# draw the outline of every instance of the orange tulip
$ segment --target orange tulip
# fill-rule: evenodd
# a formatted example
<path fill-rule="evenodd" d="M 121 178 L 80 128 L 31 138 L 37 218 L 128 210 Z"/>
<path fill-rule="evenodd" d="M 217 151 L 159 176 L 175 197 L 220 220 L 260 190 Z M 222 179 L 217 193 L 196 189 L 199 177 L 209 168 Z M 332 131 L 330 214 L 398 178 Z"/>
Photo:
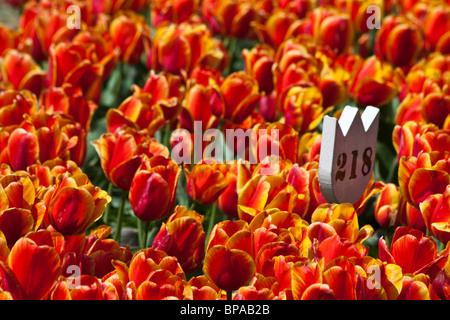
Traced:
<path fill-rule="evenodd" d="M 420 205 L 420 210 L 424 218 L 426 224 L 426 228 L 440 241 L 446 245 L 450 240 L 450 185 L 448 185 L 445 190 L 442 194 L 437 194 L 431 195 L 423 201 Z"/>
<path fill-rule="evenodd" d="M 45 60 L 48 56 L 51 44 L 66 41 L 71 41 L 78 31 L 77 29 L 72 29 L 68 28 L 67 19 L 68 16 L 64 9 L 60 10 L 59 8 L 46 6 L 35 2 L 29 2 L 24 6 L 24 11 L 19 21 L 19 25 L 23 31 L 23 36 L 32 40 L 32 56 L 38 61 Z"/>
<path fill-rule="evenodd" d="M 90 126 L 93 115 L 98 106 L 92 101 L 85 101 L 81 88 L 75 88 L 67 83 L 60 87 L 51 87 L 42 91 L 40 98 L 40 105 L 46 112 L 53 113 L 59 113 L 71 116 L 75 121 L 79 122 L 82 128 L 87 131 L 90 129 Z"/>
<path fill-rule="evenodd" d="M 275 50 L 269 46 L 265 45 L 257 45 L 250 50 L 246 49 L 243 50 L 242 55 L 244 59 L 244 64 L 246 72 L 258 82 L 259 89 L 267 95 L 273 91 L 274 87 L 272 68 L 274 62 Z"/>
<path fill-rule="evenodd" d="M 22 123 L 24 114 L 33 115 L 37 112 L 37 100 L 36 96 L 27 90 L 22 90 L 18 91 L 14 90 L 7 90 L 0 93 L 0 124 L 5 127 L 13 125 L 18 125 Z"/>
<path fill-rule="evenodd" d="M 220 169 L 220 165 L 214 162 L 212 163 L 207 163 L 203 161 L 197 164 L 191 170 L 184 168 L 187 179 L 187 194 L 194 200 L 205 205 L 210 205 L 214 203 L 227 186 L 227 182 L 223 173 Z"/>
<path fill-rule="evenodd" d="M 440 299 L 445 300 L 450 300 L 450 277 L 447 271 L 450 266 L 450 259 L 447 257 L 446 261 L 441 271 L 438 272 L 432 283 L 432 287 L 434 291 Z"/>
<path fill-rule="evenodd" d="M 270 45 L 273 47 L 278 47 L 286 39 L 290 37 L 291 27 L 298 19 L 297 15 L 291 12 L 278 8 L 273 10 L 268 18 L 264 23 L 264 24 L 256 22 L 254 23 L 255 27 L 255 31 L 258 37 L 261 41 Z"/>
<path fill-rule="evenodd" d="M 390 15 L 384 19 L 380 30 L 377 34 L 375 42 L 375 51 L 377 56 L 384 60 L 388 61 L 395 66 L 401 66 L 399 67 L 409 66 L 415 62 L 423 48 L 423 40 L 422 33 L 418 26 L 412 21 L 406 17 Z"/>
<path fill-rule="evenodd" d="M 120 49 L 120 59 L 124 62 L 130 64 L 135 64 L 139 62 L 142 54 L 149 51 L 150 47 L 150 30 L 145 21 L 143 16 L 131 11 L 125 11 L 115 17 L 111 22 L 109 29 L 110 36 L 115 47 Z"/>
<path fill-rule="evenodd" d="M 376 201 L 374 209 L 375 217 L 378 224 L 382 227 L 391 227 L 399 225 L 400 215 L 402 203 L 401 204 L 402 197 L 399 189 L 396 185 L 392 183 L 388 183 L 380 194 L 379 198 Z"/>
<path fill-rule="evenodd" d="M 187 20 L 195 14 L 198 9 L 199 1 L 197 0 L 177 0 L 165 1 L 157 0 L 159 1 L 154 1 L 151 10 L 151 19 L 153 26 L 157 26 L 159 24 L 163 22 L 169 22 L 180 23 Z"/>
<path fill-rule="evenodd" d="M 152 135 L 165 124 L 164 113 L 160 105 L 152 99 L 152 96 L 148 93 L 143 93 L 138 86 L 132 86 L 133 94 L 124 100 L 117 109 L 109 109 L 106 115 L 107 128 L 108 132 L 113 133 L 124 126 L 133 127 L 137 129 L 147 130 L 149 135 Z M 176 100 L 173 109 L 179 107 Z"/>
<path fill-rule="evenodd" d="M 230 165 L 229 171 L 228 169 L 225 174 L 225 179 L 227 182 L 227 186 L 220 196 L 219 196 L 216 204 L 228 217 L 233 218 L 238 218 L 237 204 L 238 200 L 237 186 L 238 172 L 238 164 L 234 163 Z"/>
<path fill-rule="evenodd" d="M 222 245 L 216 245 L 207 250 L 203 266 L 203 272 L 213 283 L 223 290 L 230 291 L 236 290 L 242 286 L 248 284 L 255 272 L 255 264 L 251 256 L 247 252 L 237 249 L 230 249 Z"/>
<path fill-rule="evenodd" d="M 0 175 L 0 230 L 3 234 L 3 237 L 11 248 L 17 240 L 29 232 L 39 228 L 44 217 L 45 207 L 44 202 L 39 199 L 38 190 L 37 186 L 33 184 L 33 177 L 24 172 L 12 173 L 5 175 Z"/>
<path fill-rule="evenodd" d="M 102 135 L 99 139 L 92 142 L 100 158 L 102 168 L 108 180 L 121 189 L 127 191 L 130 189 L 133 177 L 137 170 L 141 164 L 141 159 L 144 154 L 148 156 L 162 154 L 160 155 L 168 156 L 167 148 L 161 148 L 161 145 L 154 139 L 149 138 L 144 132 L 140 132 L 130 127 L 125 126 L 112 133 L 107 133 Z"/>
<path fill-rule="evenodd" d="M 155 156 L 148 159 L 144 159 L 141 165 L 136 172 L 131 183 L 129 198 L 134 213 L 141 221 L 149 221 L 158 220 L 167 217 L 172 210 L 176 199 L 176 191 L 181 171 L 180 167 L 169 158 L 165 158 L 162 156 Z"/>
<path fill-rule="evenodd" d="M 29 54 L 20 52 L 14 49 L 9 49 L 4 55 L 1 65 L 1 71 L 3 80 L 11 89 L 20 90 L 28 90 L 37 95 L 39 95 L 41 91 L 44 87 L 46 74 L 33 59 Z"/>
<path fill-rule="evenodd" d="M 352 204 L 345 204 L 331 205 L 325 204 L 318 206 L 316 210 L 313 213 L 311 219 L 312 224 L 317 222 L 326 223 L 331 226 L 335 230 L 334 234 L 337 234 L 342 239 L 347 239 L 354 243 L 361 243 L 373 234 L 374 230 L 370 225 L 366 225 L 359 229 L 358 219 L 358 215 Z"/>
<path fill-rule="evenodd" d="M 322 94 L 318 88 L 313 86 L 309 87 L 294 86 L 287 92 L 282 105 L 282 111 L 283 109 L 286 124 L 290 125 L 301 134 L 306 132 L 315 130 L 323 118 L 323 116 L 331 110 L 330 108 L 323 109 L 323 101 Z"/>
<path fill-rule="evenodd" d="M 228 1 L 208 0 L 202 2 L 202 12 L 203 16 L 209 24 L 214 33 L 226 36 L 232 36 L 242 38 L 250 37 L 253 33 L 251 26 L 251 22 L 258 19 L 257 13 L 252 2 L 244 1 Z"/>
<path fill-rule="evenodd" d="M 379 256 L 382 261 L 396 264 L 401 267 L 403 273 L 414 273 L 419 271 L 424 267 L 435 260 L 437 256 L 437 248 L 436 244 L 432 238 L 425 235 L 421 232 L 410 227 L 399 227 L 396 230 L 392 239 L 390 249 L 388 248 L 385 240 L 381 237 L 379 240 Z"/>
<path fill-rule="evenodd" d="M 185 275 L 180 265 L 175 257 L 169 256 L 162 251 L 150 248 L 141 250 L 134 254 L 129 266 L 128 273 L 129 281 L 134 283 L 135 287 L 134 298 L 138 300 L 143 300 L 154 299 L 158 300 L 164 298 L 175 298 L 179 299 L 188 298 L 191 293 L 188 292 L 189 285 L 187 284 Z"/>
<path fill-rule="evenodd" d="M 365 33 L 370 31 L 369 27 L 370 23 L 373 18 L 373 11 L 367 9 L 371 6 L 376 6 L 380 9 L 380 14 L 379 18 L 383 19 L 384 12 L 388 12 L 389 6 L 389 1 L 372 0 L 368 1 L 353 0 L 349 1 L 345 0 L 332 0 L 331 4 L 338 9 L 348 14 L 353 22 L 353 26 L 358 33 Z"/>
<path fill-rule="evenodd" d="M 340 13 L 339 11 L 328 8 L 320 7 L 313 10 L 310 17 L 313 27 L 313 36 L 319 45 L 322 45 L 332 50 L 336 56 L 347 53 L 348 50 L 353 42 L 354 34 L 353 25 L 349 15 Z"/>
<path fill-rule="evenodd" d="M 215 116 L 230 122 L 239 124 L 247 118 L 256 107 L 261 96 L 259 92 L 258 82 L 243 72 L 235 72 L 226 77 L 220 86 L 214 87 L 213 93 L 211 98 L 212 104 L 212 111 Z"/>
<path fill-rule="evenodd" d="M 303 197 L 298 194 L 294 187 L 290 184 L 280 175 L 264 176 L 256 174 L 238 190 L 238 211 L 240 219 L 250 222 L 254 216 L 255 216 L 260 212 L 267 209 L 276 208 L 283 211 L 293 212 L 298 205 L 298 201 L 302 202 Z M 297 209 L 302 209 L 301 206 Z"/>
<path fill-rule="evenodd" d="M 448 6 L 442 5 L 435 5 L 428 9 L 424 19 L 424 28 L 425 34 L 430 45 L 431 50 L 439 51 L 445 54 L 449 54 L 450 42 L 450 35 L 449 31 L 450 27 L 450 11 Z"/>
<path fill-rule="evenodd" d="M 47 207 L 46 222 L 58 231 L 65 235 L 74 235 L 81 234 L 102 216 L 106 206 L 111 200 L 110 196 L 104 191 L 92 185 L 85 174 L 76 175 L 71 177 L 67 174 L 59 177 L 55 185 L 50 187 L 45 193 L 44 198 Z"/>
<path fill-rule="evenodd" d="M 203 230 L 202 224 L 204 217 L 194 211 L 188 211 L 186 207 L 181 207 L 177 206 L 173 214 L 168 219 L 166 223 L 163 223 L 159 231 L 155 237 L 152 246 L 156 250 L 162 250 L 171 256 L 175 256 L 179 262 L 183 270 L 187 273 L 192 273 L 200 266 L 204 258 L 205 234 Z"/>
<path fill-rule="evenodd" d="M 349 91 L 360 105 L 364 105 L 381 106 L 391 101 L 398 92 L 399 79 L 398 74 L 390 65 L 385 62 L 381 61 L 373 55 L 362 62 L 357 62 L 354 68 L 355 76 L 350 80 Z"/>
<path fill-rule="evenodd" d="M 207 251 L 216 246 L 224 246 L 229 249 L 238 249 L 247 253 L 252 257 L 254 256 L 253 249 L 253 236 L 251 231 L 248 225 L 245 221 L 239 220 L 233 222 L 230 220 L 227 220 L 217 223 L 212 230 L 208 240 L 207 247 Z"/>
<path fill-rule="evenodd" d="M 448 156 L 442 156 L 436 155 L 436 152 L 431 153 L 421 153 L 417 157 L 401 158 L 399 164 L 399 185 L 402 192 L 405 196 L 409 203 L 417 208 L 429 195 L 436 194 L 443 194 L 450 181 L 450 169 Z"/>
<path fill-rule="evenodd" d="M 74 88 L 81 87 L 85 100 L 92 100 L 96 103 L 99 103 L 101 92 L 101 83 L 108 75 L 106 72 L 111 69 L 111 64 L 118 60 L 117 53 L 113 50 L 109 52 L 107 56 L 100 59 L 97 55 L 95 43 L 66 43 L 63 42 L 51 45 L 49 50 L 49 61 L 47 77 L 47 86 L 61 87 L 65 83 L 70 83 Z"/>
<path fill-rule="evenodd" d="M 440 128 L 444 128 L 445 123 L 449 123 L 450 116 L 450 95 L 442 92 L 433 92 L 428 94 L 424 97 L 421 105 L 421 109 L 423 116 L 424 120 L 436 124 Z"/>
<path fill-rule="evenodd" d="M 152 49 L 147 60 L 147 65 L 151 68 L 158 70 L 162 70 L 170 73 L 179 75 L 185 72 L 189 75 L 196 66 L 201 65 L 222 71 L 224 70 L 228 62 L 228 56 L 224 48 L 222 43 L 212 37 L 211 31 L 204 24 L 184 22 L 178 25 L 174 24 L 163 24 L 157 27 Z"/>
<path fill-rule="evenodd" d="M 15 281 L 20 287 L 24 299 L 37 300 L 47 298 L 60 272 L 60 259 L 55 249 L 51 246 L 34 241 L 27 237 L 18 240 L 11 250 L 8 259 L 7 266 L 15 279 Z M 6 266 L 0 265 L 4 268 Z"/>
<path fill-rule="evenodd" d="M 194 132 L 194 121 L 201 121 L 202 132 L 218 125 L 218 119 L 213 114 L 210 105 L 212 94 L 212 86 L 195 83 L 188 87 L 185 98 L 183 102 L 183 110 L 181 111 L 180 118 L 181 126 L 191 132 Z"/>

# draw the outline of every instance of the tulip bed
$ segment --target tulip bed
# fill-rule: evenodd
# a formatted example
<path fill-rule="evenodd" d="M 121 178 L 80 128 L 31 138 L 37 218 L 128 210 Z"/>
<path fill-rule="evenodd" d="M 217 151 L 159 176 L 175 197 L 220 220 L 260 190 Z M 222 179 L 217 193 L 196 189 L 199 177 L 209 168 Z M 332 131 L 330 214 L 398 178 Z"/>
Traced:
<path fill-rule="evenodd" d="M 18 28 L 0 25 L 0 300 L 40 299 L 49 300 L 130 300 L 169 299 L 192 300 L 314 300 L 319 299 L 360 300 L 450 300 L 450 1 L 360 0 L 120 0 L 10 0 L 20 13 Z M 323 197 L 317 180 L 323 116 L 339 116 L 345 105 L 381 108 L 374 175 L 358 203 L 329 204 Z M 268 176 L 261 174 L 265 158 L 254 164 L 236 160 L 176 163 L 171 154 L 177 146 L 190 151 L 199 120 L 202 134 L 209 129 L 254 129 L 257 147 L 268 144 L 278 147 L 277 165 Z M 279 130 L 275 138 L 269 129 Z"/>

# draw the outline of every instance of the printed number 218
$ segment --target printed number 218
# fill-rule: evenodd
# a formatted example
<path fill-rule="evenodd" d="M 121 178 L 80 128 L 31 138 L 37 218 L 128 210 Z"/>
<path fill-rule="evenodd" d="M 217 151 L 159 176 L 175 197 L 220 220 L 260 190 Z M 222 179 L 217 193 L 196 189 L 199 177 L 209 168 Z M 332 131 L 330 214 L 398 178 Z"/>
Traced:
<path fill-rule="evenodd" d="M 337 158 L 337 164 L 340 170 L 337 171 L 335 175 L 335 180 L 343 181 L 346 176 L 346 170 L 344 170 L 347 162 L 347 158 L 348 158 L 346 153 L 340 153 Z M 363 164 L 361 169 L 361 173 L 365 176 L 370 173 L 372 165 L 371 157 L 373 152 L 371 147 L 367 147 L 364 151 L 362 156 Z M 356 165 L 357 167 L 358 150 L 353 150 L 351 153 L 352 162 L 350 174 L 348 178 L 350 180 L 357 178 L 357 170 Z"/>

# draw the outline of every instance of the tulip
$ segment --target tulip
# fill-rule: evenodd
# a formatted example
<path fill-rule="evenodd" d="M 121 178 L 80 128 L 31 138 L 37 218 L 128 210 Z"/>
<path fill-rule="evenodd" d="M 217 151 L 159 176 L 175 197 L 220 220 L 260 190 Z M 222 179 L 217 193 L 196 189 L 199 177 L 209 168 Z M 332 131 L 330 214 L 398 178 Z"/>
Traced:
<path fill-rule="evenodd" d="M 152 141 L 145 135 L 138 132 L 134 129 L 125 126 L 114 133 L 107 133 L 102 135 L 99 139 L 92 142 L 100 158 L 102 168 L 108 180 L 121 189 L 127 191 L 130 189 L 133 177 L 140 165 L 143 154 L 152 155 L 152 151 L 156 151 L 155 154 L 160 154 L 161 151 L 164 155 L 165 150 L 152 150 Z"/>
<path fill-rule="evenodd" d="M 366 225 L 359 229 L 358 219 L 358 215 L 353 206 L 354 205 L 342 203 L 344 204 L 339 204 L 327 205 L 325 204 L 318 206 L 316 210 L 312 213 L 311 221 L 313 224 L 316 222 L 326 223 L 331 226 L 332 226 L 338 236 L 342 239 L 347 239 L 354 243 L 361 243 L 373 234 L 373 229 L 370 225 Z"/>
<path fill-rule="evenodd" d="M 232 36 L 242 38 L 251 37 L 252 33 L 251 22 L 258 19 L 256 10 L 251 2 L 243 1 L 229 1 L 208 0 L 202 2 L 202 13 L 214 33 L 226 36 Z"/>
<path fill-rule="evenodd" d="M 169 22 L 180 23 L 187 20 L 194 15 L 198 8 L 198 0 L 172 0 L 170 1 L 155 1 L 152 6 L 151 10 L 151 19 L 153 26 L 157 26 L 159 24 L 163 22 Z"/>
<path fill-rule="evenodd" d="M 49 51 L 49 61 L 47 77 L 46 81 L 48 86 L 62 87 L 64 83 L 69 83 L 75 88 L 80 87 L 86 100 L 92 100 L 96 103 L 99 103 L 101 92 L 101 83 L 108 75 L 106 72 L 111 69 L 111 63 L 115 63 L 117 59 L 117 53 L 113 50 L 109 52 L 107 56 L 100 59 L 96 54 L 96 43 L 66 43 L 62 42 L 60 43 L 51 45 Z"/>
<path fill-rule="evenodd" d="M 397 111 L 396 115 L 395 120 L 396 125 L 402 125 L 410 121 L 417 123 L 425 122 L 423 116 L 421 109 L 423 99 L 422 95 L 410 93 L 404 99 L 400 104 Z"/>
<path fill-rule="evenodd" d="M 450 11 L 448 6 L 437 5 L 430 8 L 426 14 L 424 20 L 424 28 L 425 34 L 430 45 L 430 49 L 434 51 L 434 50 L 439 51 L 443 53 L 449 53 L 449 31 L 450 27 L 449 23 Z"/>
<path fill-rule="evenodd" d="M 421 232 L 410 227 L 402 227 L 397 228 L 392 239 L 390 249 L 388 248 L 385 240 L 381 237 L 379 240 L 379 254 L 380 260 L 390 263 L 394 263 L 401 267 L 403 273 L 414 273 L 420 270 L 427 265 L 435 260 L 437 256 L 437 248 L 436 244 L 432 238 L 425 235 Z"/>
<path fill-rule="evenodd" d="M 203 230 L 202 224 L 204 217 L 196 212 L 187 210 L 187 208 L 177 206 L 173 214 L 168 218 L 166 223 L 163 223 L 159 231 L 156 235 L 153 242 L 152 249 L 165 251 L 168 255 L 176 257 L 185 273 L 192 273 L 200 266 L 204 258 L 205 234 Z"/>
<path fill-rule="evenodd" d="M 450 96 L 441 92 L 434 92 L 426 95 L 423 99 L 421 106 L 421 110 L 425 121 L 430 122 L 436 124 L 440 128 L 444 128 L 445 123 L 449 121 L 450 107 Z M 445 117 L 442 115 L 448 115 Z"/>
<path fill-rule="evenodd" d="M 237 185 L 238 165 L 233 163 L 229 169 L 225 174 L 225 178 L 227 182 L 227 186 L 219 197 L 217 201 L 217 206 L 229 217 L 234 218 L 238 218 L 237 204 L 238 200 Z"/>
<path fill-rule="evenodd" d="M 244 220 L 249 222 L 260 212 L 267 209 L 276 208 L 283 211 L 293 212 L 296 209 L 302 209 L 298 201 L 304 198 L 298 194 L 294 187 L 290 184 L 280 175 L 262 176 L 260 174 L 256 174 L 238 190 L 238 209 L 239 217 Z"/>
<path fill-rule="evenodd" d="M 153 100 L 150 94 L 141 92 L 141 89 L 137 86 L 132 86 L 133 94 L 124 100 L 117 109 L 109 109 L 106 115 L 107 127 L 108 132 L 114 133 L 118 129 L 120 130 L 124 125 L 138 129 L 147 130 L 150 135 L 152 135 L 165 124 L 164 113 L 160 105 Z"/>
<path fill-rule="evenodd" d="M 375 51 L 377 56 L 389 62 L 395 66 L 403 67 L 405 66 L 409 66 L 416 61 L 423 47 L 423 40 L 421 31 L 417 25 L 412 21 L 405 17 L 401 16 L 395 16 L 391 15 L 384 19 L 380 30 L 377 34 L 375 42 Z"/>
<path fill-rule="evenodd" d="M 306 87 L 294 86 L 288 91 L 283 102 L 282 109 L 284 113 L 286 124 L 290 125 L 301 134 L 306 132 L 315 130 L 321 121 L 324 115 L 330 111 L 330 107 L 325 109 L 322 107 L 323 101 L 322 95 L 318 88 L 314 87 Z"/>
<path fill-rule="evenodd" d="M 50 292 L 59 274 L 60 263 L 60 259 L 55 249 L 51 246 L 34 241 L 25 237 L 18 240 L 13 247 L 8 257 L 7 266 L 15 279 L 15 282 L 20 286 L 23 299 L 36 300 L 45 299 Z M 7 267 L 2 265 L 4 271 Z"/>
<path fill-rule="evenodd" d="M 18 125 L 22 123 L 24 114 L 33 115 L 37 112 L 37 100 L 36 96 L 27 90 L 15 91 L 17 90 L 7 90 L 0 93 L 0 124 L 5 127 L 13 125 Z"/>
<path fill-rule="evenodd" d="M 4 55 L 2 59 L 2 66 L 1 70 L 3 79 L 11 89 L 20 90 L 28 90 L 37 95 L 39 95 L 45 84 L 45 80 L 46 74 L 33 59 L 29 54 L 20 52 L 14 49 L 9 49 Z"/>
<path fill-rule="evenodd" d="M 211 99 L 212 103 L 212 111 L 215 116 L 230 122 L 239 124 L 247 118 L 256 107 L 261 96 L 258 91 L 258 84 L 255 79 L 242 72 L 235 72 L 226 77 L 220 87 L 215 87 Z"/>
<path fill-rule="evenodd" d="M 131 282 L 132 280 L 138 289 L 143 283 L 147 281 L 153 276 L 158 276 L 158 273 L 167 271 L 171 274 L 185 280 L 185 275 L 180 265 L 175 257 L 168 256 L 166 253 L 160 250 L 154 250 L 153 247 L 136 252 L 133 256 L 130 263 L 127 276 Z"/>
<path fill-rule="evenodd" d="M 129 198 L 134 213 L 141 221 L 150 221 L 162 219 L 168 216 L 173 208 L 176 199 L 176 191 L 179 179 L 182 170 L 169 158 L 165 158 L 161 156 L 156 156 L 147 160 L 145 159 L 137 171 L 133 178 L 130 189 Z"/>
<path fill-rule="evenodd" d="M 267 20 L 263 24 L 255 22 L 256 29 L 255 31 L 261 41 L 270 45 L 273 47 L 278 47 L 289 35 L 290 27 L 299 19 L 294 13 L 283 10 L 277 7 L 270 15 Z"/>
<path fill-rule="evenodd" d="M 109 30 L 110 35 L 115 47 L 120 49 L 120 58 L 124 63 L 135 64 L 139 62 L 143 53 L 149 51 L 150 43 L 150 30 L 145 21 L 144 17 L 131 11 L 126 11 L 115 17 L 111 22 Z"/>
<path fill-rule="evenodd" d="M 227 186 L 227 182 L 223 173 L 217 163 L 207 163 L 203 161 L 203 162 L 197 164 L 190 170 L 186 168 L 184 169 L 187 180 L 187 193 L 192 199 L 204 205 L 210 205 L 214 203 Z"/>
<path fill-rule="evenodd" d="M 53 113 L 54 112 L 69 115 L 76 121 L 79 122 L 82 128 L 89 130 L 93 115 L 98 106 L 92 101 L 86 101 L 83 96 L 81 88 L 75 88 L 67 83 L 60 87 L 51 87 L 42 91 L 40 98 L 40 105 L 45 111 Z"/>
<path fill-rule="evenodd" d="M 111 197 L 104 191 L 92 185 L 85 174 L 82 174 L 71 177 L 67 175 L 61 176 L 54 186 L 50 187 L 45 193 L 44 198 L 47 207 L 46 222 L 51 225 L 59 232 L 65 235 L 76 235 L 84 232 L 96 221 L 101 217 L 107 204 L 111 201 Z"/>
<path fill-rule="evenodd" d="M 445 264 L 442 269 L 443 270 L 439 271 L 432 283 L 432 287 L 435 292 L 440 299 L 444 300 L 449 300 L 450 298 L 450 277 L 447 271 L 450 265 L 449 259 L 447 257 Z"/>
<path fill-rule="evenodd" d="M 397 300 L 430 300 L 430 293 L 427 284 L 424 283 L 423 274 L 417 275 L 412 277 L 408 276 L 404 276 L 402 282 L 402 290 Z M 430 282 L 427 278 L 425 282 Z"/>
<path fill-rule="evenodd" d="M 398 92 L 398 75 L 389 64 L 381 61 L 373 55 L 361 63 L 355 63 L 355 75 L 351 80 L 349 88 L 349 91 L 357 101 L 359 104 L 364 105 L 381 106 L 391 101 Z"/>
<path fill-rule="evenodd" d="M 401 201 L 402 197 L 399 188 L 394 184 L 388 183 L 380 194 L 379 198 L 376 201 L 374 209 L 375 214 L 375 218 L 378 224 L 382 227 L 391 227 L 399 225 L 401 206 Z"/>
<path fill-rule="evenodd" d="M 255 272 L 255 265 L 251 256 L 244 251 L 237 249 L 229 249 L 225 246 L 221 245 L 217 245 L 210 248 L 206 253 L 203 269 L 204 274 L 216 285 L 223 290 L 230 291 L 236 290 L 242 286 L 246 285 L 252 278 Z"/>
<path fill-rule="evenodd" d="M 424 218 L 426 224 L 426 228 L 440 241 L 446 245 L 450 240 L 450 228 L 449 224 L 450 218 L 449 219 L 450 211 L 450 186 L 447 186 L 445 190 L 442 194 L 437 194 L 431 195 L 423 201 L 420 205 L 420 210 Z"/>
<path fill-rule="evenodd" d="M 399 164 L 399 187 L 409 203 L 417 208 L 429 195 L 436 194 L 443 194 L 450 181 L 450 170 L 448 164 L 448 159 L 431 158 L 430 153 L 421 153 L 416 157 L 409 157 L 411 158 L 401 157 Z"/>
<path fill-rule="evenodd" d="M 245 70 L 251 77 L 255 78 L 258 83 L 259 89 L 267 95 L 273 91 L 274 87 L 272 68 L 274 63 L 274 59 L 275 51 L 270 46 L 264 45 L 257 45 L 250 50 L 246 49 L 243 50 L 242 55 L 244 59 Z"/>
<path fill-rule="evenodd" d="M 194 132 L 194 121 L 201 121 L 202 132 L 218 125 L 218 120 L 211 111 L 210 102 L 212 95 L 212 87 L 209 85 L 204 85 L 196 83 L 189 87 L 186 93 L 186 96 L 183 102 L 183 109 L 180 115 L 181 126 L 191 132 Z"/>
<path fill-rule="evenodd" d="M 342 14 L 336 11 L 319 7 L 315 9 L 311 12 L 311 18 L 313 25 L 313 35 L 318 44 L 325 46 L 332 50 L 336 56 L 346 53 L 353 41 L 354 35 L 353 25 L 349 16 L 345 14 Z"/>
<path fill-rule="evenodd" d="M 370 24 L 375 22 L 373 22 L 373 18 L 383 19 L 383 15 L 385 11 L 388 12 L 389 6 L 389 1 L 372 0 L 368 1 L 350 0 L 352 1 L 340 0 L 333 0 L 332 2 L 334 7 L 348 14 L 353 22 L 354 27 L 356 32 L 361 33 L 365 33 L 370 31 Z M 379 11 L 380 15 L 373 15 L 376 14 L 373 10 L 369 10 L 369 6 L 377 6 Z"/>
<path fill-rule="evenodd" d="M 172 24 L 162 25 L 157 28 L 151 53 L 148 57 L 147 61 L 148 67 L 178 75 L 182 74 L 183 71 L 189 74 L 196 66 L 201 65 L 222 71 L 224 70 L 227 64 L 228 56 L 222 44 L 212 37 L 210 30 L 203 24 L 194 24 L 185 22 L 178 25 Z"/>

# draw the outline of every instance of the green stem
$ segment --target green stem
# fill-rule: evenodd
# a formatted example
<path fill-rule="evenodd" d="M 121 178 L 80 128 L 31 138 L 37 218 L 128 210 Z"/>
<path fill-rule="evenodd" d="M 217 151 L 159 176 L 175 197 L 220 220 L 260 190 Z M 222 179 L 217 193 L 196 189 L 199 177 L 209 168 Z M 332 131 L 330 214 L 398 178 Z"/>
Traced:
<path fill-rule="evenodd" d="M 144 224 L 142 242 L 141 248 L 144 249 L 147 247 L 148 232 L 149 230 L 150 221 L 146 221 L 142 224 Z"/>
<path fill-rule="evenodd" d="M 207 245 L 207 243 L 208 241 L 213 228 L 215 224 L 216 214 L 217 209 L 215 204 L 213 204 L 210 211 L 209 218 L 210 219 L 209 221 L 208 228 L 205 240 Z"/>
<path fill-rule="evenodd" d="M 226 299 L 228 300 L 232 300 L 232 291 L 226 291 Z"/>
<path fill-rule="evenodd" d="M 170 151 L 171 149 L 170 141 L 172 130 L 171 132 L 171 127 L 170 123 L 166 125 L 164 129 L 163 139 L 163 143 Z"/>
<path fill-rule="evenodd" d="M 226 47 L 227 50 L 230 58 L 230 63 L 226 70 L 225 71 L 225 76 L 226 76 L 233 72 L 233 66 L 235 59 L 236 52 L 237 38 L 233 37 L 232 38 L 228 38 L 228 41 L 225 41 Z"/>
<path fill-rule="evenodd" d="M 118 244 L 120 242 L 121 232 L 123 217 L 124 210 L 125 204 L 126 201 L 128 196 L 128 192 L 124 191 L 122 191 L 120 207 L 119 208 L 117 219 L 116 231 L 115 236 L 115 240 Z"/>
<path fill-rule="evenodd" d="M 109 225 L 110 212 L 111 208 L 111 202 L 108 204 L 107 204 L 103 217 L 104 224 Z M 110 182 L 109 182 L 107 191 L 108 195 L 112 198 L 113 189 L 114 185 Z"/>

